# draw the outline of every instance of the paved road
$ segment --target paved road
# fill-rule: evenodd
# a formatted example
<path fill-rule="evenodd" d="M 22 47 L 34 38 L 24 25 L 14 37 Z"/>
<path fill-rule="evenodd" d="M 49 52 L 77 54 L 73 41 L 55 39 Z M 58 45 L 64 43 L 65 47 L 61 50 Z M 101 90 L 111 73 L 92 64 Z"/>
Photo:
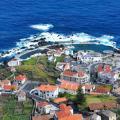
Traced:
<path fill-rule="evenodd" d="M 19 91 L 22 90 L 28 93 L 30 91 L 34 88 L 38 86 L 40 83 L 41 82 L 35 81 L 26 81 L 24 85 L 20 87 L 22 88 L 19 89 Z"/>

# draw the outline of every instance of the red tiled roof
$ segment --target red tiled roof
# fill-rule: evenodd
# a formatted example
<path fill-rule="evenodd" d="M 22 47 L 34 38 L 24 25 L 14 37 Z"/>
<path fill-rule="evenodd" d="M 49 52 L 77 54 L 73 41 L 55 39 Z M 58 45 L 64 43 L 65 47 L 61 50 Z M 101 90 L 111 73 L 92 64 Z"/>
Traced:
<path fill-rule="evenodd" d="M 110 65 L 105 65 L 105 72 L 108 72 L 106 73 L 111 72 L 111 68 Z"/>
<path fill-rule="evenodd" d="M 77 91 L 80 86 L 78 83 L 71 82 L 63 80 L 61 80 L 61 85 L 59 87 L 63 89 L 72 90 Z"/>
<path fill-rule="evenodd" d="M 69 117 L 67 116 L 71 115 L 70 111 L 60 111 L 56 112 L 56 115 L 58 119 L 59 120 L 65 117 Z"/>
<path fill-rule="evenodd" d="M 99 71 L 97 72 L 102 72 L 103 70 L 103 65 L 101 64 L 99 64 L 97 70 Z"/>
<path fill-rule="evenodd" d="M 74 114 L 72 115 L 71 115 L 64 117 L 60 119 L 57 120 L 82 120 L 82 115 L 80 114 Z"/>
<path fill-rule="evenodd" d="M 107 88 L 102 86 L 98 86 L 100 87 L 97 87 L 95 92 L 102 93 L 106 93 L 110 92 L 110 89 Z"/>
<path fill-rule="evenodd" d="M 90 110 L 99 110 L 104 109 L 104 104 L 102 103 L 92 103 L 88 105 Z"/>
<path fill-rule="evenodd" d="M 33 116 L 32 119 L 33 120 L 51 120 L 53 117 L 53 115 L 35 115 L 37 116 Z"/>
<path fill-rule="evenodd" d="M 27 80 L 27 77 L 24 75 L 19 75 L 15 77 L 15 81 L 16 80 L 20 81 Z"/>
<path fill-rule="evenodd" d="M 70 106 L 66 106 L 66 104 L 60 104 L 60 107 L 59 105 L 60 110 L 64 111 L 68 111 L 72 110 L 72 107 Z"/>
<path fill-rule="evenodd" d="M 78 74 L 79 77 L 84 77 L 85 73 L 83 71 L 79 71 Z"/>
<path fill-rule="evenodd" d="M 85 89 L 90 90 L 88 89 L 93 89 L 95 86 L 96 85 L 86 84 L 82 86 L 85 86 Z"/>
<path fill-rule="evenodd" d="M 88 105 L 90 110 L 99 110 L 108 109 L 112 109 L 117 107 L 117 104 L 114 102 L 105 102 L 101 103 L 92 103 Z"/>
<path fill-rule="evenodd" d="M 11 85 L 4 85 L 4 90 L 6 91 L 10 91 L 11 89 Z"/>
<path fill-rule="evenodd" d="M 77 72 L 68 71 L 64 71 L 63 75 L 64 74 L 66 76 L 76 76 L 77 74 Z"/>
<path fill-rule="evenodd" d="M 54 103 L 59 103 L 68 101 L 67 100 L 67 98 L 63 97 L 62 98 L 58 98 L 54 99 Z"/>
<path fill-rule="evenodd" d="M 36 106 L 39 107 L 43 107 L 49 104 L 48 103 L 48 102 L 43 101 L 45 102 L 39 101 L 41 102 L 36 102 Z"/>
<path fill-rule="evenodd" d="M 43 91 L 53 91 L 57 90 L 58 87 L 53 85 L 39 85 L 41 86 L 37 87 L 38 90 Z"/>
<path fill-rule="evenodd" d="M 62 73 L 66 76 L 72 76 L 83 77 L 85 75 L 84 71 L 75 72 L 68 70 L 67 70 Z"/>

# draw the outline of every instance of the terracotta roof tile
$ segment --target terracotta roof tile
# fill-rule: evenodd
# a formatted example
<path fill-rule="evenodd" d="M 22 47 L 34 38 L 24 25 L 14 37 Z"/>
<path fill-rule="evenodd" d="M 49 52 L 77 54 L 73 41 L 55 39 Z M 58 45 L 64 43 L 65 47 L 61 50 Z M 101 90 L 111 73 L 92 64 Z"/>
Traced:
<path fill-rule="evenodd" d="M 61 85 L 59 87 L 63 89 L 72 90 L 77 91 L 80 86 L 78 83 L 71 82 L 63 80 L 61 80 Z"/>
<path fill-rule="evenodd" d="M 36 106 L 39 107 L 43 107 L 49 104 L 49 103 L 44 101 L 42 102 L 41 100 L 40 102 L 36 102 Z"/>
<path fill-rule="evenodd" d="M 55 113 L 57 114 L 56 115 L 58 119 L 59 120 L 65 117 L 67 117 L 72 114 L 71 113 L 70 111 L 59 111 Z"/>
<path fill-rule="evenodd" d="M 74 115 L 70 115 L 63 118 L 57 120 L 82 120 L 82 115 L 80 114 L 72 114 Z"/>
<path fill-rule="evenodd" d="M 60 104 L 60 107 L 59 105 L 60 110 L 64 111 L 68 111 L 72 110 L 72 107 L 70 106 L 66 106 L 66 104 Z"/>
<path fill-rule="evenodd" d="M 60 103 L 68 101 L 67 100 L 67 98 L 63 97 L 62 98 L 58 98 L 54 99 L 54 103 Z"/>
<path fill-rule="evenodd" d="M 88 90 L 94 88 L 95 86 L 96 85 L 86 84 L 82 86 L 84 86 L 86 87 L 84 88 Z"/>
<path fill-rule="evenodd" d="M 102 93 L 106 93 L 110 92 L 110 89 L 102 86 L 99 86 L 97 87 L 95 92 Z"/>
<path fill-rule="evenodd" d="M 34 116 L 33 115 L 32 120 L 51 120 L 53 117 L 53 115 L 39 115 L 38 116 Z"/>
<path fill-rule="evenodd" d="M 41 86 L 37 87 L 38 90 L 43 91 L 53 91 L 57 90 L 58 87 L 53 85 L 39 85 Z"/>
<path fill-rule="evenodd" d="M 7 91 L 11 90 L 11 85 L 4 85 L 4 90 Z"/>
<path fill-rule="evenodd" d="M 27 79 L 26 75 L 19 75 L 15 77 L 15 80 L 22 81 L 23 80 L 27 80 Z"/>
<path fill-rule="evenodd" d="M 105 102 L 101 103 L 95 103 L 89 104 L 89 109 L 92 110 L 97 110 L 110 109 L 117 108 L 117 104 L 114 102 Z"/>

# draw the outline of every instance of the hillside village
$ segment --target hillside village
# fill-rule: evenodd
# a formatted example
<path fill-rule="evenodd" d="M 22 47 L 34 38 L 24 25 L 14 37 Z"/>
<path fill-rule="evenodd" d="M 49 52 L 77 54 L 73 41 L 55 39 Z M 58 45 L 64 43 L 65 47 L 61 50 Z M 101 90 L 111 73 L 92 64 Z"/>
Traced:
<path fill-rule="evenodd" d="M 42 51 L 40 56 L 32 56 L 30 59 L 22 61 L 20 58 L 14 58 L 7 62 L 1 65 L 0 70 L 0 103 L 4 103 L 0 105 L 1 112 L 0 117 L 6 120 L 11 120 L 12 116 L 6 119 L 7 110 L 2 108 L 7 104 L 2 101 L 2 98 L 7 99 L 11 102 L 11 98 L 14 98 L 15 102 L 21 106 L 25 106 L 21 109 L 24 111 L 26 105 L 33 105 L 27 108 L 30 110 L 23 115 L 29 116 L 23 119 L 28 120 L 28 119 L 35 120 L 120 120 L 120 59 L 120 55 L 112 51 L 104 51 L 104 53 L 100 53 L 88 50 L 86 51 L 77 51 L 75 52 L 68 47 L 55 46 L 45 49 L 47 50 Z M 22 113 L 18 112 L 17 116 L 21 116 Z M 8 109 L 11 110 L 11 108 Z"/>

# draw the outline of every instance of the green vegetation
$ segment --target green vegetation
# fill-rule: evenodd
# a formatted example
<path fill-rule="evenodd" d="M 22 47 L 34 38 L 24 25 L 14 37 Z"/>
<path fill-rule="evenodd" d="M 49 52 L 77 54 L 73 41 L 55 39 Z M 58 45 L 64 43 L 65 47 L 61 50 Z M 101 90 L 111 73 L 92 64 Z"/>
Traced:
<path fill-rule="evenodd" d="M 2 96 L 2 98 L 0 99 L 4 98 L 3 102 L 2 99 L 1 102 L 2 104 L 1 109 L 2 107 L 0 119 L 3 120 L 28 120 L 31 114 L 31 113 L 33 106 L 32 101 L 29 100 L 29 99 L 25 102 L 17 102 L 17 98 L 16 100 L 15 96 Z"/>
<path fill-rule="evenodd" d="M 12 75 L 12 73 L 9 69 L 8 71 L 8 68 L 4 66 L 0 66 L 0 79 L 2 79 L 3 80 Z"/>
<path fill-rule="evenodd" d="M 70 100 L 74 101 L 76 98 L 76 97 L 77 96 L 66 93 L 60 93 L 58 97 L 65 97 Z"/>
<path fill-rule="evenodd" d="M 26 73 L 29 79 L 34 80 L 39 80 L 43 82 L 49 82 L 51 84 L 55 84 L 56 80 L 59 76 L 60 74 L 55 68 L 56 63 L 52 62 L 49 62 L 47 58 L 47 56 L 42 56 L 38 57 L 35 57 L 30 59 L 23 62 L 22 61 L 22 65 L 17 67 L 17 72 L 20 73 Z M 60 56 L 62 57 L 58 57 L 57 56 L 56 61 L 63 61 L 64 57 L 65 56 Z"/>
<path fill-rule="evenodd" d="M 96 95 L 98 96 L 92 95 L 85 95 L 86 101 L 87 104 L 94 103 L 108 102 L 112 102 L 116 101 L 116 97 L 112 96 L 104 95 Z"/>
<path fill-rule="evenodd" d="M 65 57 L 64 55 L 61 56 L 56 58 L 56 63 L 59 62 L 63 61 Z"/>
<path fill-rule="evenodd" d="M 85 96 L 83 93 L 81 88 L 79 88 L 77 92 L 76 99 L 75 101 L 81 105 L 85 104 L 86 101 Z"/>

